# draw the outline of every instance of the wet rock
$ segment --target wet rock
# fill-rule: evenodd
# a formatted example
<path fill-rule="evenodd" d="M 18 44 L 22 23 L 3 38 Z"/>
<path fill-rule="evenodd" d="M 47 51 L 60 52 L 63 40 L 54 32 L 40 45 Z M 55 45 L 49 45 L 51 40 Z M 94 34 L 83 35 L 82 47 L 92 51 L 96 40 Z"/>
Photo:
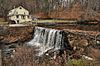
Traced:
<path fill-rule="evenodd" d="M 35 27 L 33 35 L 33 39 L 28 42 L 27 45 L 32 46 L 38 47 L 37 51 L 40 52 L 36 55 L 39 56 L 43 55 L 45 52 L 49 51 L 50 52 L 49 50 L 57 51 L 58 50 L 62 50 L 66 49 L 67 50 L 71 50 L 71 46 L 69 44 L 68 40 L 67 35 L 64 31 L 60 30 L 46 28 L 40 27 Z"/>

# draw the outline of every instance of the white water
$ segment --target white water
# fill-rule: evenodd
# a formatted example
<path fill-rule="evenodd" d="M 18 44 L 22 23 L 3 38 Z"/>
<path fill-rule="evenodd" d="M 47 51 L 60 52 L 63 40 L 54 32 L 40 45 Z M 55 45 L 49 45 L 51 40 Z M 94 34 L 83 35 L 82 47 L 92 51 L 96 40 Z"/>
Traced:
<path fill-rule="evenodd" d="M 64 38 L 63 31 L 53 29 L 49 29 L 40 27 L 35 27 L 33 38 L 32 40 L 28 42 L 28 45 L 38 47 L 37 51 L 38 51 L 40 52 L 36 55 L 41 56 L 42 55 L 49 50 L 52 49 L 55 51 L 56 50 L 63 49 L 64 47 L 65 42 L 64 44 Z"/>

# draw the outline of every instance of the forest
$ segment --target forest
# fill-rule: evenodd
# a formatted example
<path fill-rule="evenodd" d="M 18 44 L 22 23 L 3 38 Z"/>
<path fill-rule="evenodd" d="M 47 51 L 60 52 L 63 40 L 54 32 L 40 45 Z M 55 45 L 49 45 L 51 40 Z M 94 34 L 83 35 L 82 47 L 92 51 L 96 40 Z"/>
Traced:
<path fill-rule="evenodd" d="M 35 14 L 40 13 L 47 14 L 45 15 L 50 17 L 48 18 L 58 18 L 73 19 L 88 19 L 99 20 L 100 16 L 100 0 L 0 0 L 0 17 L 2 17 L 6 19 L 7 17 L 7 15 L 9 11 L 10 10 L 16 7 L 21 6 L 22 6 L 30 11 L 30 14 Z"/>

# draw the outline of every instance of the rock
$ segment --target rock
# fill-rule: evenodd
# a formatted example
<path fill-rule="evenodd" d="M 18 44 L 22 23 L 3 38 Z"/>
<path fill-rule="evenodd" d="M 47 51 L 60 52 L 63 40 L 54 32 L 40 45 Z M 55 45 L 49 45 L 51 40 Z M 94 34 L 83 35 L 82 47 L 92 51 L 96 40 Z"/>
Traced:
<path fill-rule="evenodd" d="M 92 60 L 91 61 L 95 59 L 92 58 L 84 55 L 82 57 L 88 60 Z"/>

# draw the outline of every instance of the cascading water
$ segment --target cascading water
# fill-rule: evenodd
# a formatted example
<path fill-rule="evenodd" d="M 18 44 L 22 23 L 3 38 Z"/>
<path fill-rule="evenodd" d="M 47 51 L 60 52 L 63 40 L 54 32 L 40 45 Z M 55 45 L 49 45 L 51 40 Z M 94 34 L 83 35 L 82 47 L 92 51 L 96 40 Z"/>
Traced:
<path fill-rule="evenodd" d="M 34 32 L 33 39 L 27 43 L 28 45 L 37 47 L 38 48 L 37 51 L 40 52 L 36 55 L 41 56 L 42 55 L 49 50 L 53 49 L 54 51 L 67 48 L 69 47 L 68 42 L 69 41 L 65 41 L 69 39 L 65 39 L 65 36 L 64 31 L 52 29 L 45 28 L 39 27 L 35 27 Z"/>

